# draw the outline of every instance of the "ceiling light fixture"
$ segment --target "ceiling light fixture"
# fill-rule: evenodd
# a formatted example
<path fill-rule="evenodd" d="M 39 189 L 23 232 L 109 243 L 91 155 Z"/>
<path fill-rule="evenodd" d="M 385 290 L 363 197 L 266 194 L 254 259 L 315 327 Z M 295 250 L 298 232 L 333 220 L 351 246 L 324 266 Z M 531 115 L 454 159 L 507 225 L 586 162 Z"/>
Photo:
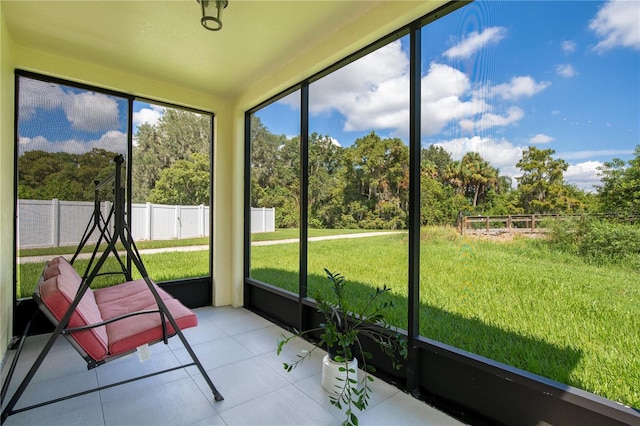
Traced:
<path fill-rule="evenodd" d="M 228 0 L 198 0 L 196 1 L 201 4 L 202 12 L 201 24 L 207 29 L 213 31 L 219 31 L 222 27 L 221 15 L 223 9 L 227 7 L 228 3 Z"/>

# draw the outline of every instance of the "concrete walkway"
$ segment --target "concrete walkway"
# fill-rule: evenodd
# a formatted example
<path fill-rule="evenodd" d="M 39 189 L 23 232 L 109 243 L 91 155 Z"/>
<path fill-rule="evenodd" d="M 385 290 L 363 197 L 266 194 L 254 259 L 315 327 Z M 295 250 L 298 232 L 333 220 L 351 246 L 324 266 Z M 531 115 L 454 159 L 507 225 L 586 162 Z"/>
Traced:
<path fill-rule="evenodd" d="M 360 238 L 389 235 L 405 233 L 407 231 L 376 231 L 362 233 L 333 235 L 327 236 L 311 237 L 308 239 L 310 242 L 315 241 Z M 139 250 L 141 255 L 162 253 L 167 252 L 183 252 L 202 251 L 210 249 L 208 245 L 200 245 L 196 246 L 184 246 L 148 249 L 143 249 Z M 31 263 L 42 263 L 55 257 L 51 255 L 19 257 L 18 264 Z M 263 246 L 296 243 L 300 240 L 294 238 L 292 239 L 262 241 L 256 241 L 252 242 L 252 246 Z M 77 256 L 77 259 L 89 259 L 92 253 L 82 253 Z M 60 255 L 70 260 L 73 255 L 73 253 Z"/>

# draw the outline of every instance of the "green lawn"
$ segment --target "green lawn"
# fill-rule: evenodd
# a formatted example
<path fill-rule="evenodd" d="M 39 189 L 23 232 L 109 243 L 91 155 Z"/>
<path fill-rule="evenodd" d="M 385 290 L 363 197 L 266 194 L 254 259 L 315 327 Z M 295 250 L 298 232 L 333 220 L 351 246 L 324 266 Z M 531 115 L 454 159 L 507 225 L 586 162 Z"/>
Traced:
<path fill-rule="evenodd" d="M 598 267 L 585 264 L 581 259 L 548 250 L 541 242 L 518 239 L 507 244 L 444 235 L 424 237 L 421 247 L 420 331 L 422 335 L 603 396 L 636 407 L 640 407 L 640 296 L 640 272 L 619 267 Z M 407 237 L 402 235 L 361 239 L 315 242 L 309 244 L 309 294 L 326 284 L 322 275 L 322 268 L 340 272 L 351 282 L 354 299 L 364 300 L 362 295 L 373 287 L 385 284 L 392 287 L 398 311 L 391 319 L 395 325 L 406 328 L 407 262 Z M 297 278 L 296 247 L 290 245 L 252 248 L 252 276 L 294 291 Z"/>
<path fill-rule="evenodd" d="M 620 266 L 600 267 L 589 265 L 578 258 L 548 249 L 543 242 L 521 238 L 510 242 L 495 242 L 458 237 L 452 231 L 423 232 L 421 246 L 420 331 L 422 335 L 603 396 L 634 407 L 640 406 L 640 272 Z M 355 301 L 364 300 L 363 294 L 369 293 L 373 287 L 385 284 L 393 288 L 393 296 L 398 307 L 390 319 L 393 324 L 406 329 L 408 244 L 406 234 L 391 236 L 309 242 L 309 293 L 325 290 L 328 284 L 322 271 L 325 267 L 346 277 Z M 297 292 L 298 244 L 252 247 L 252 277 Z M 156 281 L 203 275 L 202 265 L 206 265 L 207 252 L 174 253 L 146 255 L 144 261 Z M 26 264 L 19 267 L 23 282 L 28 283 L 41 272 L 42 264 Z M 273 239 L 296 238 L 297 231 L 271 233 Z M 76 264 L 81 271 L 85 264 L 79 260 Z"/>

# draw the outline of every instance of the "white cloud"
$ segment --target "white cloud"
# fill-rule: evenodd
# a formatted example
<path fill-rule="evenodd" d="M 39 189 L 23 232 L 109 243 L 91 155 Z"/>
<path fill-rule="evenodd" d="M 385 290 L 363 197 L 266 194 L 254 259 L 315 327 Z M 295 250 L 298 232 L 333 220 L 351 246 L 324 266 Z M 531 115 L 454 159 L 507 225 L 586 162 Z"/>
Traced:
<path fill-rule="evenodd" d="M 618 156 L 634 155 L 634 149 L 623 150 L 617 149 L 619 150 L 594 150 L 572 151 L 557 153 L 558 157 L 567 160 L 579 160 L 588 158 L 601 157 L 614 157 Z"/>
<path fill-rule="evenodd" d="M 343 119 L 342 128 L 346 131 L 388 130 L 391 136 L 408 139 L 409 123 L 409 59 L 398 40 L 374 52 L 311 84 L 310 89 L 310 113 L 314 116 L 335 112 Z M 532 96 L 550 86 L 549 82 L 537 82 L 530 76 L 513 77 L 508 83 L 474 89 L 468 76 L 463 72 L 449 65 L 432 62 L 421 80 L 422 96 L 421 112 L 422 116 L 422 136 L 431 136 L 439 133 L 447 126 L 455 127 L 455 131 L 482 131 L 490 128 L 510 126 L 521 120 L 525 114 L 523 110 L 515 105 L 497 110 L 487 102 L 494 96 L 510 101 Z M 300 102 L 297 92 L 278 101 L 296 108 Z"/>
<path fill-rule="evenodd" d="M 293 109 L 294 110 L 298 110 L 300 106 L 300 92 L 298 91 L 295 91 L 275 102 L 287 105 Z"/>
<path fill-rule="evenodd" d="M 594 31 L 601 38 L 594 50 L 601 53 L 612 48 L 620 46 L 640 50 L 640 2 L 633 0 L 630 1 L 609 1 L 599 10 L 597 14 L 589 24 L 589 28 Z"/>
<path fill-rule="evenodd" d="M 150 125 L 155 125 L 163 115 L 166 109 L 165 107 L 151 104 L 149 108 L 142 108 L 138 111 L 133 113 L 132 119 L 135 128 L 141 124 L 146 123 Z"/>
<path fill-rule="evenodd" d="M 59 85 L 53 83 L 24 78 L 20 85 L 20 120 L 30 120 L 38 108 L 50 111 L 61 107 L 73 129 L 89 132 L 97 132 L 112 129 L 119 127 L 119 106 L 114 98 L 100 93 L 84 91 L 75 94 L 71 89 L 65 90 Z"/>
<path fill-rule="evenodd" d="M 23 78 L 20 83 L 19 100 L 20 111 L 19 112 L 21 120 L 28 120 L 32 118 L 35 113 L 37 108 L 42 108 L 48 110 L 52 110 L 61 106 L 65 94 L 59 85 L 32 79 Z"/>
<path fill-rule="evenodd" d="M 75 139 L 70 139 L 63 141 L 48 141 L 44 136 L 39 136 L 32 138 L 20 137 L 18 143 L 19 155 L 22 155 L 25 151 L 38 150 L 49 152 L 64 152 L 74 154 L 83 154 L 90 151 L 94 148 L 99 148 L 118 153 L 126 154 L 127 150 L 127 138 L 126 134 L 116 130 L 112 130 L 103 134 L 100 138 L 88 141 L 83 141 Z"/>
<path fill-rule="evenodd" d="M 481 33 L 475 32 L 468 34 L 464 40 L 444 52 L 443 55 L 450 59 L 454 59 L 459 58 L 464 59 L 468 58 L 488 44 L 496 44 L 506 36 L 507 29 L 503 27 L 491 27 L 484 29 Z"/>
<path fill-rule="evenodd" d="M 589 192 L 595 192 L 594 186 L 602 184 L 598 176 L 598 172 L 597 168 L 603 164 L 597 161 L 588 161 L 586 162 L 580 163 L 573 165 L 569 165 L 566 172 L 564 174 L 564 180 L 574 185 L 579 188 Z"/>
<path fill-rule="evenodd" d="M 314 115 L 325 113 L 335 109 L 345 117 L 344 129 L 350 131 L 385 128 L 390 129 L 402 129 L 407 127 L 406 113 L 409 107 L 408 57 L 402 50 L 400 41 L 389 44 L 310 85 L 310 112 Z M 290 102 L 284 98 L 282 102 Z"/>
<path fill-rule="evenodd" d="M 567 78 L 571 78 L 577 75 L 577 72 L 573 66 L 574 65 L 568 64 L 561 64 L 556 66 L 556 73 L 561 76 Z"/>
<path fill-rule="evenodd" d="M 493 113 L 485 113 L 481 115 L 479 119 L 475 120 L 469 119 L 464 119 L 459 122 L 460 126 L 463 131 L 475 133 L 481 133 L 486 130 L 493 127 L 505 127 L 516 123 L 524 117 L 524 112 L 521 108 L 513 106 L 509 108 L 505 116 Z"/>
<path fill-rule="evenodd" d="M 422 115 L 423 135 L 431 135 L 439 133 L 449 122 L 468 119 L 491 108 L 483 101 L 474 97 L 468 98 L 471 85 L 468 77 L 462 72 L 447 65 L 432 63 L 427 74 L 421 80 L 422 94 L 422 102 L 421 111 Z"/>
<path fill-rule="evenodd" d="M 522 153 L 525 148 L 514 145 L 508 141 L 503 139 L 498 140 L 491 138 L 486 138 L 478 136 L 474 136 L 469 138 L 460 138 L 448 141 L 442 141 L 434 143 L 434 145 L 440 146 L 450 153 L 454 160 L 461 160 L 464 155 L 468 152 L 476 152 L 480 154 L 482 158 L 500 170 L 500 175 L 507 176 L 513 178 L 519 174 L 520 172 L 516 165 L 518 161 L 522 158 Z"/>
<path fill-rule="evenodd" d="M 530 138 L 529 143 L 534 144 L 543 144 L 548 143 L 554 140 L 554 138 L 550 136 L 540 133 Z"/>
<path fill-rule="evenodd" d="M 73 128 L 84 131 L 90 132 L 94 132 L 111 129 L 119 127 L 119 116 L 118 105 L 114 98 L 99 93 L 89 92 L 83 92 L 78 94 L 67 93 L 63 103 L 65 113 Z"/>
<path fill-rule="evenodd" d="M 404 75 L 380 82 L 369 90 L 355 96 L 352 102 L 343 103 L 343 105 L 352 108 L 347 117 L 344 128 L 347 131 L 354 131 L 372 128 L 399 129 L 404 129 L 408 128 L 409 88 L 409 80 Z M 360 108 L 353 108 L 356 104 Z"/>
<path fill-rule="evenodd" d="M 490 96 L 498 96 L 505 100 L 516 100 L 523 97 L 530 97 L 538 93 L 551 85 L 551 82 L 536 82 L 531 76 L 519 76 L 511 79 L 510 83 L 504 83 L 488 88 L 488 92 Z"/>
<path fill-rule="evenodd" d="M 566 40 L 561 43 L 561 47 L 563 51 L 567 53 L 574 53 L 577 47 L 576 42 L 572 40 Z"/>

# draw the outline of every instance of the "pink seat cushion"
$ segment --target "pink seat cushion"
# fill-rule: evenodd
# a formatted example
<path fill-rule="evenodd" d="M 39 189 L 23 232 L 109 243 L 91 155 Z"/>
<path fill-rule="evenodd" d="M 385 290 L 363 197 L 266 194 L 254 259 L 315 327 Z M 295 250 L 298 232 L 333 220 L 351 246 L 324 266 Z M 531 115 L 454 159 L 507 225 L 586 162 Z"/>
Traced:
<path fill-rule="evenodd" d="M 115 286 L 95 290 L 94 293 L 102 318 L 106 320 L 130 313 L 140 311 L 158 309 L 154 296 L 144 280 L 140 279 Z M 161 320 L 159 312 L 133 316 L 106 325 L 109 345 L 109 354 L 114 355 L 128 352 L 144 344 L 158 341 L 163 338 Z M 154 287 L 172 315 L 180 329 L 192 327 L 197 325 L 197 316 L 168 293 L 153 283 Z M 175 334 L 175 331 L 167 319 L 166 323 L 169 336 Z"/>

